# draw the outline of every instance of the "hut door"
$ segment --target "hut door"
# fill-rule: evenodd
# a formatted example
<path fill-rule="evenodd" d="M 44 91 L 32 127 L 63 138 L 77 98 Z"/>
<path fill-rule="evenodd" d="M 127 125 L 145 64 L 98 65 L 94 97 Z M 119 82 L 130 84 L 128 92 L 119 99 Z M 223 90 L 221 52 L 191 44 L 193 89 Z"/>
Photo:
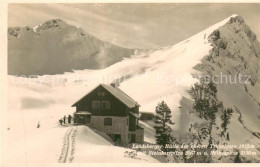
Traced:
<path fill-rule="evenodd" d="M 131 143 L 135 143 L 136 141 L 136 135 L 135 134 L 131 134 Z"/>

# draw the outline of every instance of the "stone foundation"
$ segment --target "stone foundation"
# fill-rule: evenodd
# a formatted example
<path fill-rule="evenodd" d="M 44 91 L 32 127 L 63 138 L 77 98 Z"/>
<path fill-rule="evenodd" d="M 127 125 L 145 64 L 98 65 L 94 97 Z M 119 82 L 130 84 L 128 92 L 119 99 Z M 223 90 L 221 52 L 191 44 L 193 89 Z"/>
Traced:
<path fill-rule="evenodd" d="M 136 139 L 136 143 L 141 143 L 141 145 L 144 141 L 144 129 L 138 129 L 135 131 L 129 131 L 129 134 L 135 134 L 136 137 L 135 141 Z M 129 137 L 129 141 L 130 143 L 130 139 Z"/>
<path fill-rule="evenodd" d="M 106 133 L 107 134 L 120 134 L 121 136 L 121 143 L 124 145 L 128 144 L 128 128 L 127 121 L 128 117 L 124 117 L 108 116 L 91 116 L 91 121 L 90 126 L 93 127 L 93 128 Z M 112 118 L 112 124 L 113 125 L 109 126 L 104 125 L 104 119 L 107 118 Z"/>
<path fill-rule="evenodd" d="M 112 134 L 119 134 L 121 137 L 121 144 L 123 145 L 127 145 L 131 141 L 129 137 L 129 134 L 135 134 L 136 138 L 136 143 L 143 143 L 144 139 L 144 129 L 138 129 L 135 131 L 128 131 L 129 126 L 128 123 L 128 117 L 107 116 L 106 116 L 91 116 L 90 126 L 93 128 L 103 132 L 109 135 Z M 111 118 L 112 120 L 112 125 L 110 126 L 104 125 L 104 119 L 107 118 Z"/>

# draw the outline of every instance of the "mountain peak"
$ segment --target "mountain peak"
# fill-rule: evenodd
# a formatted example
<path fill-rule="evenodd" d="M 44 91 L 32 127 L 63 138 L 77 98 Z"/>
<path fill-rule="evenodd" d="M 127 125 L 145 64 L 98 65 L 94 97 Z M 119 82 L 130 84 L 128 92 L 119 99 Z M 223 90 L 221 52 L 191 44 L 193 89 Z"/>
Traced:
<path fill-rule="evenodd" d="M 37 27 L 37 31 L 40 30 L 56 29 L 60 29 L 67 25 L 68 24 L 64 21 L 60 19 L 51 19 L 53 20 L 49 20 L 45 22 Z"/>
<path fill-rule="evenodd" d="M 243 23 L 244 23 L 244 19 L 239 15 L 232 15 L 231 17 L 230 15 L 230 20 L 227 22 L 230 23 L 236 22 Z"/>
<path fill-rule="evenodd" d="M 232 15 L 228 17 L 232 18 L 230 17 L 235 17 L 240 16 L 236 14 L 232 14 Z"/>

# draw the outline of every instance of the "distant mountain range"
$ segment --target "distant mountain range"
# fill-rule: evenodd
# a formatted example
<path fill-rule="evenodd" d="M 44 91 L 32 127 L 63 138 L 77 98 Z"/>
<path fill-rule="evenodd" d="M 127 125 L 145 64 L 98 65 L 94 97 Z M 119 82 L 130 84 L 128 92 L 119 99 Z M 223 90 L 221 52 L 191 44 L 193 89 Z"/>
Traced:
<path fill-rule="evenodd" d="M 135 49 L 128 49 L 117 46 L 107 42 L 102 41 L 90 35 L 80 28 L 74 27 L 59 19 L 54 19 L 46 22 L 33 28 L 27 26 L 25 27 L 8 27 L 8 75 L 33 75 L 56 74 L 61 74 L 65 72 L 69 72 L 73 70 L 90 69 L 99 69 L 107 67 L 121 60 L 125 57 L 130 57 L 133 53 Z"/>

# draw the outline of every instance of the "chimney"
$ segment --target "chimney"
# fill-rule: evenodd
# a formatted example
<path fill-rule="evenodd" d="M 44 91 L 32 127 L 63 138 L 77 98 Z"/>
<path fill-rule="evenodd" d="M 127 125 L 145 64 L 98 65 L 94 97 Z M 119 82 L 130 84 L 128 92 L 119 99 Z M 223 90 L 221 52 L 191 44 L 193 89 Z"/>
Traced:
<path fill-rule="evenodd" d="M 114 83 L 113 81 L 110 85 L 115 88 L 116 88 L 120 85 L 119 84 L 116 80 Z"/>

